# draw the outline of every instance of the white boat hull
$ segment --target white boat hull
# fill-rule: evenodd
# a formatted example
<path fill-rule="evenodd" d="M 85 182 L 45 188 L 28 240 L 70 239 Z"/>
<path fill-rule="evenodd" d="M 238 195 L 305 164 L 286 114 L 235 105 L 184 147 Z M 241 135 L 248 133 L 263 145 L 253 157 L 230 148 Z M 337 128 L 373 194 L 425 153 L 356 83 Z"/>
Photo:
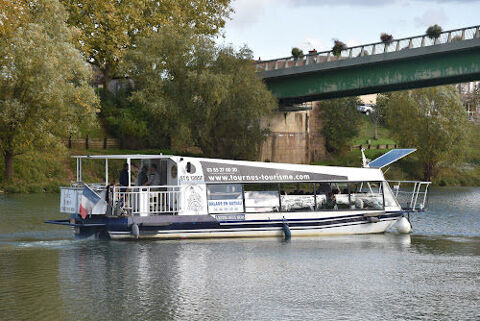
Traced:
<path fill-rule="evenodd" d="M 187 230 L 165 230 L 145 233 L 141 233 L 137 238 L 144 239 L 191 239 L 214 238 L 240 238 L 263 237 L 282 237 L 284 233 L 282 228 L 276 227 L 247 228 L 243 227 L 242 228 Z M 385 219 L 375 223 L 368 222 L 343 224 L 334 224 L 326 226 L 319 226 L 289 227 L 292 237 L 309 236 L 351 235 L 354 234 L 368 234 L 383 233 L 394 225 L 399 217 Z M 108 231 L 110 238 L 115 239 L 133 239 L 137 237 L 128 231 Z"/>

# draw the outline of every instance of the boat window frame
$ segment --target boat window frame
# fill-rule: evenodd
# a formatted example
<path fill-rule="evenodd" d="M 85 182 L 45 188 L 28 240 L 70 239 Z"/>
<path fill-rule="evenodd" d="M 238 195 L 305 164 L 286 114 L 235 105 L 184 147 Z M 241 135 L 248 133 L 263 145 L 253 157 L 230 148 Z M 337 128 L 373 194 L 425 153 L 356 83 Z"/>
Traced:
<path fill-rule="evenodd" d="M 205 184 L 207 190 L 209 185 L 228 185 L 232 184 L 236 185 L 240 184 L 242 190 L 243 210 L 243 214 L 257 214 L 280 213 L 320 212 L 333 211 L 335 212 L 340 211 L 385 211 L 385 196 L 383 184 L 384 180 L 363 180 L 347 181 L 344 180 L 340 181 L 315 181 L 299 182 L 302 183 L 313 184 L 313 194 L 315 206 L 314 211 L 282 211 L 281 192 L 281 184 L 288 183 L 298 183 L 296 182 L 273 182 L 269 183 L 261 182 L 257 183 L 253 182 L 244 183 L 240 182 L 232 183 L 224 183 L 220 184 L 216 183 Z M 278 198 L 279 206 L 278 211 L 260 212 L 246 212 L 245 185 L 259 185 L 261 184 L 271 184 L 277 186 Z M 349 205 L 349 208 L 335 209 L 321 209 L 317 208 L 317 202 L 318 198 L 317 187 L 321 184 L 347 184 Z M 381 193 L 382 199 L 382 208 L 364 208 L 360 209 L 356 208 L 351 208 L 352 191 L 350 187 L 351 184 L 359 184 L 361 190 L 367 185 L 369 191 L 376 194 Z M 372 183 L 378 184 L 378 191 L 374 192 L 370 184 L 374 184 Z M 207 213 L 215 215 L 217 213 L 211 213 L 207 205 Z M 208 194 L 206 196 L 208 202 Z"/>

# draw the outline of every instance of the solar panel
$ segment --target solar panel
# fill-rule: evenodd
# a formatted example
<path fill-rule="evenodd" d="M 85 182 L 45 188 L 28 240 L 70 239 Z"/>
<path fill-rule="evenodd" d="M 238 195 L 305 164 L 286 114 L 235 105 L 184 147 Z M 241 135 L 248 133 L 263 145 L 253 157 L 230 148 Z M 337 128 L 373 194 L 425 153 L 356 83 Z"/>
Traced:
<path fill-rule="evenodd" d="M 371 168 L 382 168 L 416 151 L 416 149 L 393 149 L 376 159 L 370 162 L 368 165 Z"/>

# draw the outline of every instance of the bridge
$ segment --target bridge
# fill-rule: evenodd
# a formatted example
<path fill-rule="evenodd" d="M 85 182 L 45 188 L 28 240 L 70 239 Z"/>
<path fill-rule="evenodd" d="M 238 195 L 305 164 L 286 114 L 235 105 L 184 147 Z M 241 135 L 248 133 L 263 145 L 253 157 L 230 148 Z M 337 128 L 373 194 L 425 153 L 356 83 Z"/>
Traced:
<path fill-rule="evenodd" d="M 260 77 L 264 79 L 268 87 L 279 100 L 280 106 L 284 107 L 305 102 L 326 99 L 424 87 L 480 80 L 480 25 L 447 31 L 441 33 L 440 37 L 433 39 L 423 35 L 393 40 L 389 43 L 380 42 L 347 48 L 336 55 L 332 51 L 312 52 L 297 59 L 293 56 L 265 61 L 256 61 L 256 69 Z"/>

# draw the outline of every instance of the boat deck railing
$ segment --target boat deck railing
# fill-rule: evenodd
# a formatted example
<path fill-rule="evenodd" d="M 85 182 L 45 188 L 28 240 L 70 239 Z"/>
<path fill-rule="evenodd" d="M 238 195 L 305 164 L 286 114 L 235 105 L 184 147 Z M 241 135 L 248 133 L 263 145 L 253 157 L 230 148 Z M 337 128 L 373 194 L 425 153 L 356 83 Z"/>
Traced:
<path fill-rule="evenodd" d="M 292 56 L 269 60 L 259 60 L 255 62 L 257 72 L 263 72 L 322 63 L 326 63 L 339 60 L 354 59 L 361 57 L 395 52 L 412 49 L 438 45 L 473 39 L 480 38 L 480 26 L 473 26 L 464 28 L 445 31 L 440 34 L 438 38 L 431 38 L 425 34 L 416 36 L 398 39 L 394 39 L 389 42 L 380 42 L 344 48 L 339 52 L 334 52 L 331 50 L 320 52 L 312 52 L 301 57 L 296 57 Z"/>
<path fill-rule="evenodd" d="M 180 193 L 179 186 L 142 186 L 124 187 L 114 186 L 112 193 L 112 206 L 114 215 L 137 215 L 141 216 L 160 215 L 177 215 L 180 209 Z"/>
<path fill-rule="evenodd" d="M 397 200 L 404 211 L 405 210 L 415 212 L 421 212 L 426 210 L 428 199 L 428 188 L 431 182 L 423 181 L 389 181 L 389 183 Z"/>

